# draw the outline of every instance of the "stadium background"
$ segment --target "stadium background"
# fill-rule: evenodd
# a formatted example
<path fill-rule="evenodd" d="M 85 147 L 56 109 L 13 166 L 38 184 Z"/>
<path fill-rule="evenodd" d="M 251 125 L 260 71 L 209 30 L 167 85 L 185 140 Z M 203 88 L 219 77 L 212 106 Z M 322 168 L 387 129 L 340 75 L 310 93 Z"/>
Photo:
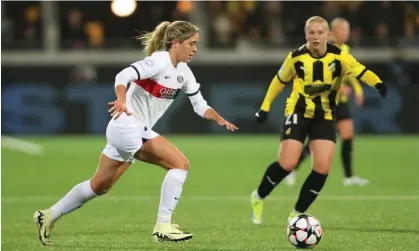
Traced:
<path fill-rule="evenodd" d="M 285 98 L 290 90 L 286 89 L 276 101 L 267 125 L 258 125 L 254 117 L 269 84 L 288 52 L 304 43 L 303 22 L 312 15 L 322 15 L 330 21 L 335 16 L 345 16 L 352 24 L 351 48 L 354 55 L 379 75 L 390 88 L 387 98 L 383 100 L 376 91 L 364 85 L 366 99 L 362 110 L 351 103 L 357 132 L 354 163 L 356 174 L 372 180 L 367 188 L 346 188 L 342 186 L 342 172 L 338 150 L 328 183 L 310 212 L 321 220 L 326 234 L 319 250 L 414 250 L 417 246 L 419 216 L 417 167 L 419 162 L 419 3 L 398 1 L 358 2 L 217 2 L 138 2 L 134 12 L 126 17 L 119 17 L 112 11 L 110 2 L 55 1 L 1 1 L 2 49 L 2 244 L 3 250 L 44 250 L 37 241 L 35 228 L 29 220 L 34 211 L 54 203 L 74 185 L 90 177 L 95 169 L 97 159 L 105 143 L 104 132 L 109 119 L 107 102 L 114 99 L 114 77 L 124 66 L 143 58 L 140 43 L 132 38 L 139 31 L 150 30 L 162 20 L 189 20 L 199 26 L 201 40 L 198 53 L 190 65 L 208 102 L 227 119 L 237 124 L 241 128 L 234 136 L 195 115 L 186 96 L 180 96 L 154 129 L 170 139 L 191 161 L 191 171 L 175 217 L 177 222 L 197 233 L 196 239 L 178 248 L 182 250 L 293 250 L 286 240 L 284 220 L 293 204 L 310 165 L 308 160 L 301 169 L 296 186 L 288 188 L 284 185 L 275 190 L 265 210 L 266 225 L 256 229 L 250 224 L 248 198 L 266 167 L 276 156 Z M 51 250 L 152 250 L 156 248 L 148 237 L 154 222 L 163 171 L 140 163 L 130 170 L 107 196 L 93 202 L 60 222 L 54 239 L 58 245 Z"/>
<path fill-rule="evenodd" d="M 318 13 L 329 20 L 336 16 L 344 16 L 352 23 L 352 38 L 350 43 L 353 53 L 359 60 L 378 73 L 390 88 L 388 99 L 384 102 L 374 91 L 366 86 L 366 100 L 364 109 L 354 109 L 357 132 L 363 133 L 387 133 L 394 134 L 419 133 L 419 70 L 419 23 L 417 2 L 258 2 L 254 1 L 242 2 L 139 2 L 134 12 L 129 17 L 119 17 L 112 13 L 110 2 L 31 2 L 2 2 L 2 123 L 3 133 L 12 134 L 103 134 L 109 117 L 106 103 L 114 97 L 113 86 L 114 76 L 127 65 L 142 58 L 141 44 L 133 38 L 140 31 L 152 30 L 156 24 L 164 20 L 186 19 L 196 23 L 201 29 L 201 42 L 198 54 L 191 64 L 198 81 L 202 84 L 202 91 L 209 103 L 228 118 L 241 126 L 241 133 L 269 133 L 278 132 L 283 112 L 284 97 L 288 90 L 277 99 L 272 118 L 267 126 L 256 126 L 253 115 L 258 108 L 271 79 L 283 61 L 287 52 L 304 43 L 303 25 L 307 17 Z M 161 133 L 220 133 L 217 127 L 195 117 L 186 98 L 182 96 L 155 128 Z"/>

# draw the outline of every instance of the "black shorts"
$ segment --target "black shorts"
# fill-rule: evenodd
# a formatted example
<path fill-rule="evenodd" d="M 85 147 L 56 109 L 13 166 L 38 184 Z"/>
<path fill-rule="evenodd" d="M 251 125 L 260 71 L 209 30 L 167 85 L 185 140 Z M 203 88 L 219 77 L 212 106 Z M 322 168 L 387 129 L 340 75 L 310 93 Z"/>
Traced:
<path fill-rule="evenodd" d="M 318 118 L 314 119 L 304 118 L 303 114 L 292 114 L 284 119 L 281 136 L 281 140 L 290 139 L 294 139 L 299 141 L 304 144 L 307 136 L 309 137 L 309 140 L 314 140 L 319 139 L 328 140 L 336 142 L 336 122 L 333 120 L 327 120 Z"/>
<path fill-rule="evenodd" d="M 352 115 L 350 111 L 348 103 L 339 103 L 336 108 L 336 120 L 338 121 L 348 119 L 352 119 Z"/>

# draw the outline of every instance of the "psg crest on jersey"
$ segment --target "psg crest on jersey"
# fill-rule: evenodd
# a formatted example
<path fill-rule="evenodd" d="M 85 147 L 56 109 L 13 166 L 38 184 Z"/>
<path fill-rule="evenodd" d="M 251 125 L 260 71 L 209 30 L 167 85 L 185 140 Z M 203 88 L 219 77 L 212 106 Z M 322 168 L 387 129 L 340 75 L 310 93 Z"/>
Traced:
<path fill-rule="evenodd" d="M 154 63 L 152 59 L 146 59 L 145 58 L 144 63 L 147 67 L 151 67 L 150 68 L 154 66 Z"/>
<path fill-rule="evenodd" d="M 178 75 L 177 77 L 177 81 L 180 83 L 181 83 L 185 80 L 184 79 L 182 75 Z"/>

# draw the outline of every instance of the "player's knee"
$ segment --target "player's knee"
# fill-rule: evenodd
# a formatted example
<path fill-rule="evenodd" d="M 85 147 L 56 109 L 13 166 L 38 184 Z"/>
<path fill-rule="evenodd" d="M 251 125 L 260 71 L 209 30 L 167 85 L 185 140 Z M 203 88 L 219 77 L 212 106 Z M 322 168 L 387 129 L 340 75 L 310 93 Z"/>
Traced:
<path fill-rule="evenodd" d="M 302 151 L 302 147 L 303 147 L 302 143 L 296 140 L 285 140 L 281 142 L 280 147 L 278 154 L 277 160 L 278 162 L 283 168 L 284 169 L 288 171 L 292 171 L 297 165 L 299 161 Z"/>
<path fill-rule="evenodd" d="M 348 140 L 352 140 L 354 136 L 354 133 L 352 132 L 341 132 L 339 136 L 340 136 L 340 137 L 343 141 Z"/>
<path fill-rule="evenodd" d="M 111 190 L 111 186 L 92 186 L 91 189 L 92 187 L 92 192 L 93 192 L 97 195 L 103 195 L 107 193 Z"/>
<path fill-rule="evenodd" d="M 282 160 L 284 159 L 279 159 L 278 162 L 280 166 L 284 169 L 288 171 L 292 171 L 297 165 L 298 163 L 298 159 L 286 158 L 288 159 Z"/>
<path fill-rule="evenodd" d="M 344 140 L 352 139 L 354 137 L 354 133 L 352 125 L 352 122 L 340 122 L 342 123 L 339 127 L 338 125 L 339 136 Z"/>
<path fill-rule="evenodd" d="M 328 174 L 330 170 L 331 166 L 331 162 L 329 160 L 323 159 L 325 160 L 319 159 L 321 160 L 316 160 L 313 164 L 313 170 L 321 174 Z"/>
<path fill-rule="evenodd" d="M 189 160 L 184 157 L 180 157 L 173 163 L 171 163 L 171 167 L 170 165 L 169 169 L 182 169 L 186 171 L 188 171 L 190 166 Z"/>
<path fill-rule="evenodd" d="M 95 178 L 97 179 L 92 179 L 90 184 L 92 191 L 93 192 L 97 195 L 103 195 L 107 193 L 111 190 L 112 186 L 112 182 L 105 179 L 99 179 Z"/>
<path fill-rule="evenodd" d="M 179 168 L 184 170 L 187 171 L 189 170 L 190 164 L 189 160 L 185 158 L 180 162 Z"/>
<path fill-rule="evenodd" d="M 106 187 L 108 188 L 104 188 L 97 191 L 92 191 L 97 195 L 103 195 L 107 193 L 111 190 L 111 187 Z"/>

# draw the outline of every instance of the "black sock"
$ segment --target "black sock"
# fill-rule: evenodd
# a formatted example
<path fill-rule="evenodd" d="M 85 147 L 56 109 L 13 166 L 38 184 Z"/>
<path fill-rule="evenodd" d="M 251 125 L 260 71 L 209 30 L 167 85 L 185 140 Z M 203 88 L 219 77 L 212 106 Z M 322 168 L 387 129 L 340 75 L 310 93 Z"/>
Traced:
<path fill-rule="evenodd" d="M 304 213 L 314 201 L 322 189 L 328 176 L 327 174 L 320 174 L 313 170 L 307 178 L 302 187 L 300 192 L 299 197 L 295 205 L 295 210 L 301 213 Z"/>
<path fill-rule="evenodd" d="M 341 150 L 341 157 L 344 170 L 344 174 L 346 178 L 348 178 L 352 176 L 352 139 L 347 139 L 349 140 L 343 140 Z"/>
<path fill-rule="evenodd" d="M 298 162 L 294 170 L 298 170 L 298 169 L 303 161 L 310 155 L 309 143 L 307 143 L 303 149 L 303 150 L 300 157 Z"/>
<path fill-rule="evenodd" d="M 287 176 L 290 172 L 286 170 L 276 161 L 272 163 L 271 163 L 265 172 L 265 173 L 259 186 L 257 191 L 259 196 L 262 198 L 264 198 L 270 194 L 279 182 Z"/>

